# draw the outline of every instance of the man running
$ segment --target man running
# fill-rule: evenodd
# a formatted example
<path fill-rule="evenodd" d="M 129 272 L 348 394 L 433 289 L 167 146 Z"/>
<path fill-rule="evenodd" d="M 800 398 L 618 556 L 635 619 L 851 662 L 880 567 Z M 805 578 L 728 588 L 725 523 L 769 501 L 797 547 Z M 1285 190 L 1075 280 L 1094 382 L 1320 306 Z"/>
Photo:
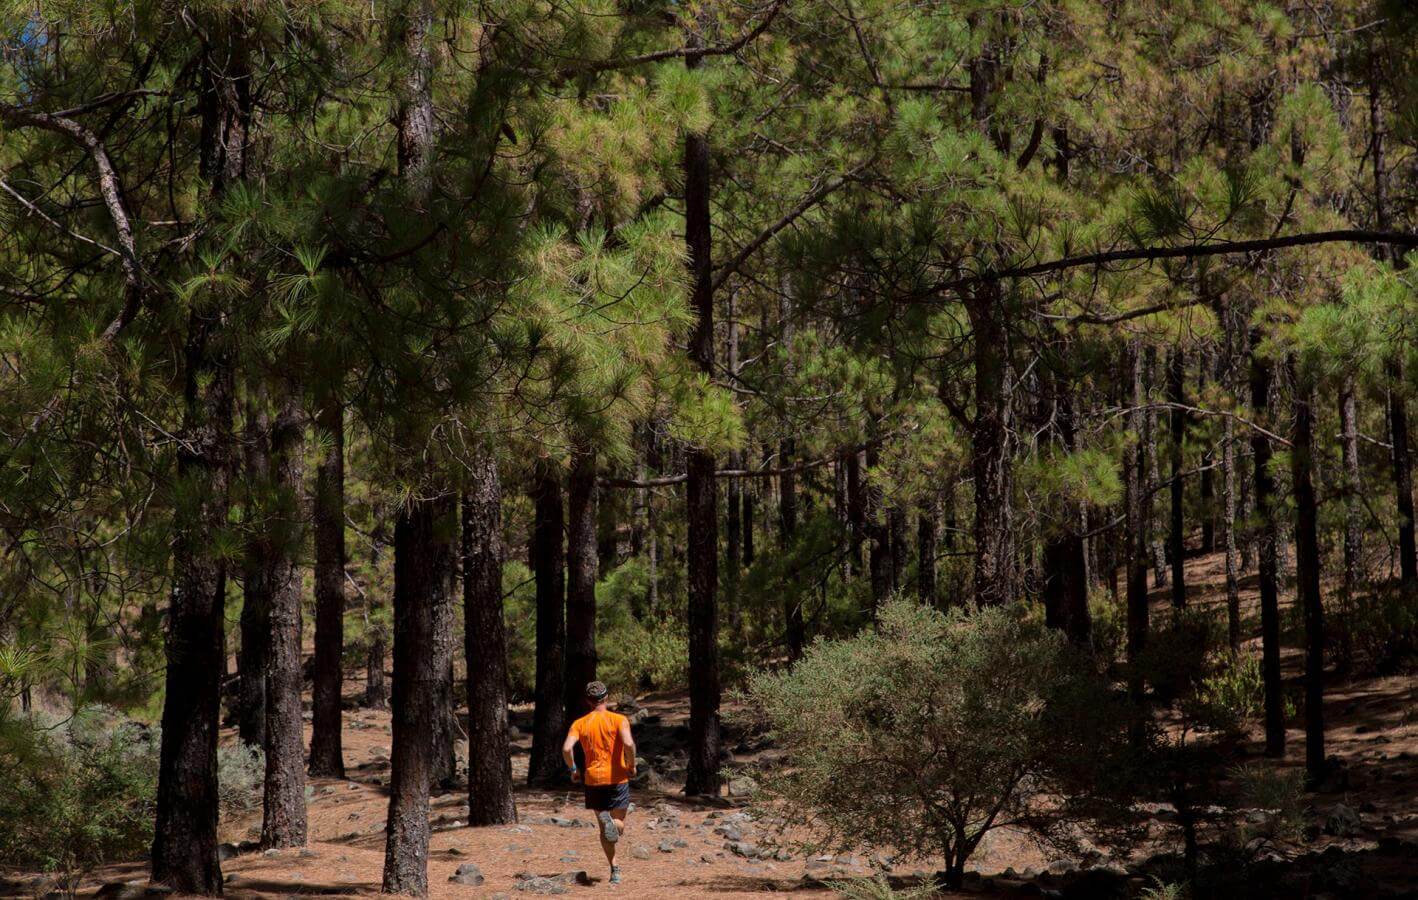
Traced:
<path fill-rule="evenodd" d="M 620 868 L 614 864 L 616 842 L 624 830 L 629 804 L 629 781 L 635 772 L 635 747 L 628 718 L 607 710 L 607 688 L 601 681 L 592 681 L 586 687 L 586 701 L 592 711 L 572 723 L 562 749 L 564 760 L 571 771 L 572 781 L 584 783 L 585 807 L 596 812 L 600 828 L 600 844 L 611 867 L 610 884 L 621 883 Z M 576 766 L 573 751 L 578 742 L 583 749 L 585 768 L 584 774 Z"/>

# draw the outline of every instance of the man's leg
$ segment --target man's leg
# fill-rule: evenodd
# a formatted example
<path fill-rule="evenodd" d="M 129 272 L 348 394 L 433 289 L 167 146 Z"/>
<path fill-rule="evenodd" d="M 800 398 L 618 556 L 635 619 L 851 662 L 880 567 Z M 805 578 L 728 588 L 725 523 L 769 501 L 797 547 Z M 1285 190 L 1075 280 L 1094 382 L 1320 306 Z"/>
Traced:
<path fill-rule="evenodd" d="M 607 841 L 602 833 L 600 839 L 601 846 L 611 867 L 613 880 L 618 883 L 619 879 L 619 872 L 614 863 L 616 843 Z M 625 822 L 628 808 L 616 808 L 609 810 L 609 814 L 615 821 L 621 836 L 625 833 Z"/>

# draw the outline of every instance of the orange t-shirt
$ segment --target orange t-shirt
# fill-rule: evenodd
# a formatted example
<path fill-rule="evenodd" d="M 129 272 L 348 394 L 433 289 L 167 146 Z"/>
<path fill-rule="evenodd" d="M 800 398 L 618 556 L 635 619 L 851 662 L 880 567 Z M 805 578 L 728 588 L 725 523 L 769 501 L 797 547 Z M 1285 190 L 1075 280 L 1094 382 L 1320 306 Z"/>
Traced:
<path fill-rule="evenodd" d="M 617 785 L 629 781 L 629 769 L 625 762 L 624 744 L 620 736 L 620 727 L 627 721 L 624 716 L 607 711 L 597 711 L 589 713 L 573 722 L 569 732 L 576 735 L 583 750 L 585 759 L 584 784 L 588 786 Z"/>

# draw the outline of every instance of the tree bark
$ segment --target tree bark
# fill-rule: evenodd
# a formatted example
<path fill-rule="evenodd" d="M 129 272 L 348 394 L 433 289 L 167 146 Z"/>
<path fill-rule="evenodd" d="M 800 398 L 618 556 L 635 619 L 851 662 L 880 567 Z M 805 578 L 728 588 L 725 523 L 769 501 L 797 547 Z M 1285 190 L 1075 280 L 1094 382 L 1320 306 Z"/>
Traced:
<path fill-rule="evenodd" d="M 394 537 L 392 736 L 390 793 L 382 890 L 387 893 L 427 895 L 427 862 L 430 833 L 430 788 L 441 764 L 435 755 L 435 736 L 440 719 L 447 715 L 440 688 L 448 676 L 448 662 L 438 651 L 441 609 L 447 606 L 449 535 L 456 510 L 450 497 L 411 500 L 397 515 Z"/>
<path fill-rule="evenodd" d="M 448 677 L 448 659 L 442 656 L 438 631 L 447 602 L 448 534 L 453 505 L 449 497 L 413 498 L 398 512 L 394 532 L 392 741 L 390 795 L 382 885 L 384 893 L 428 894 L 429 789 L 439 767 L 434 755 L 434 736 L 446 711 L 440 703 L 441 685 Z M 425 207 L 431 198 L 434 128 L 432 31 L 434 24 L 433 0 L 409 0 L 393 13 L 391 28 L 394 43 L 404 58 L 395 86 L 398 170 L 411 203 Z M 412 445 L 417 443 L 412 432 L 401 443 Z"/>
<path fill-rule="evenodd" d="M 688 454 L 686 496 L 690 721 L 690 741 L 685 793 L 716 796 L 719 792 L 720 704 L 717 591 L 717 488 L 713 456 L 700 448 L 691 448 Z M 709 378 L 714 374 L 714 307 L 712 273 L 710 202 L 710 152 L 706 133 L 687 133 L 684 148 L 684 193 L 686 242 L 691 284 L 691 306 L 697 318 L 689 346 L 692 361 Z M 686 69 L 699 68 L 700 56 L 686 56 Z M 691 43 L 697 45 L 702 41 L 696 30 L 690 34 Z"/>
<path fill-rule="evenodd" d="M 779 478 L 780 545 L 786 550 L 791 547 L 797 532 L 797 502 L 796 473 L 786 470 Z M 806 629 L 801 600 L 794 591 L 787 591 L 784 610 L 785 622 L 785 641 L 790 659 L 795 660 L 800 657 L 806 643 Z M 792 466 L 795 453 L 795 441 L 789 437 L 780 443 L 780 465 L 784 468 Z"/>
<path fill-rule="evenodd" d="M 1344 626 L 1341 630 L 1340 665 L 1346 669 L 1352 659 L 1352 635 L 1354 602 L 1359 583 L 1363 549 L 1363 506 L 1360 492 L 1362 487 L 1359 454 L 1357 408 L 1353 378 L 1346 375 L 1340 390 L 1339 405 L 1341 428 L 1342 476 L 1345 512 L 1343 543 L 1343 575 L 1341 593 Z"/>
<path fill-rule="evenodd" d="M 1182 608 L 1186 606 L 1184 484 L 1182 473 L 1184 464 L 1183 446 L 1186 415 L 1178 406 L 1184 402 L 1185 357 L 1180 349 L 1174 349 L 1170 356 L 1168 370 L 1168 397 L 1173 406 L 1170 411 L 1170 485 L 1170 508 L 1169 553 L 1171 569 L 1172 603 L 1175 608 Z"/>
<path fill-rule="evenodd" d="M 939 606 L 939 598 L 937 594 L 936 577 L 937 520 L 936 505 L 933 501 L 918 512 L 917 545 L 918 550 L 917 587 L 920 603 L 934 607 Z"/>
<path fill-rule="evenodd" d="M 317 467 L 313 513 L 315 556 L 314 588 L 316 604 L 312 696 L 312 731 L 309 765 L 310 775 L 320 777 L 345 778 L 342 749 L 342 705 L 345 589 L 344 479 L 344 444 L 343 407 L 337 398 L 327 394 L 317 414 L 316 424 L 327 443 Z"/>
<path fill-rule="evenodd" d="M 1004 299 L 997 283 L 986 284 L 967 295 L 965 306 L 972 324 L 975 372 L 975 416 L 971 427 L 975 504 L 974 526 L 975 548 L 974 597 L 978 606 L 1003 605 L 1016 597 L 1014 525 L 1012 519 L 1012 472 L 1009 436 L 1011 383 L 1008 343 L 1002 308 Z"/>
<path fill-rule="evenodd" d="M 560 749 L 567 725 L 565 718 L 565 649 L 566 637 L 563 538 L 563 507 L 560 481 L 549 462 L 538 465 L 531 494 L 533 509 L 532 545 L 530 554 L 535 582 L 536 604 L 536 663 L 533 736 L 528 776 L 529 785 L 540 786 L 560 783 L 563 766 Z"/>
<path fill-rule="evenodd" d="M 244 426 L 244 484 L 246 500 L 247 529 L 253 533 L 244 546 L 242 565 L 242 586 L 243 600 L 239 623 L 241 638 L 238 663 L 239 683 L 238 737 L 241 742 L 250 747 L 264 749 L 266 742 L 266 673 L 270 649 L 270 604 L 271 586 L 267 579 L 268 571 L 255 536 L 262 530 L 254 512 L 258 497 L 266 488 L 270 475 L 269 444 L 270 419 L 264 396 L 248 402 Z"/>
<path fill-rule="evenodd" d="M 220 313 L 193 311 L 185 349 L 183 440 L 178 444 L 178 479 L 190 488 L 174 513 L 173 580 L 166 639 L 167 663 L 154 840 L 151 856 L 151 879 L 185 894 L 216 895 L 223 891 L 217 847 L 218 801 L 217 754 L 226 564 L 213 550 L 212 536 L 227 526 L 227 518 L 233 387 L 231 363 L 227 354 L 214 346 L 221 328 Z"/>
<path fill-rule="evenodd" d="M 596 478 L 596 460 L 594 450 L 579 441 L 573 449 L 567 484 L 567 523 L 566 676 L 565 691 L 566 719 L 568 723 L 579 717 L 585 709 L 585 686 L 596 678 L 597 666 L 596 631 L 596 598 L 597 560 L 595 531 L 597 503 Z"/>
<path fill-rule="evenodd" d="M 1130 449 L 1125 482 L 1127 539 L 1126 615 L 1127 659 L 1130 664 L 1129 691 L 1136 702 L 1143 698 L 1144 682 L 1138 667 L 1149 637 L 1149 613 L 1147 580 L 1148 546 L 1146 523 L 1150 513 L 1149 493 L 1146 486 L 1146 456 L 1145 447 L 1146 413 L 1142 408 L 1146 400 L 1144 376 L 1144 355 L 1139 341 L 1135 339 L 1129 343 L 1126 355 L 1126 369 L 1129 374 L 1131 403 L 1130 424 L 1134 442 Z"/>
<path fill-rule="evenodd" d="M 1146 488 L 1150 492 L 1160 487 L 1161 483 L 1158 443 L 1159 424 L 1157 411 L 1152 404 L 1153 395 L 1152 388 L 1156 384 L 1157 364 L 1156 347 L 1147 344 L 1144 348 L 1144 374 L 1147 402 L 1143 440 L 1146 465 Z M 1154 524 L 1150 511 L 1145 526 L 1147 532 L 1154 576 L 1154 586 L 1161 587 L 1168 585 L 1168 573 L 1165 544 Z"/>
<path fill-rule="evenodd" d="M 284 848 L 305 845 L 307 836 L 302 705 L 301 608 L 302 583 L 297 559 L 304 540 L 304 513 L 300 497 L 303 476 L 304 426 L 302 412 L 295 392 L 288 389 L 270 432 L 270 481 L 266 491 L 269 505 L 261 519 L 263 533 L 259 541 L 269 587 L 270 651 L 266 673 L 266 728 L 264 797 L 261 842 L 262 848 Z"/>
<path fill-rule="evenodd" d="M 1280 663 L 1279 630 L 1277 532 L 1273 479 L 1269 469 L 1272 453 L 1269 438 L 1252 429 L 1251 440 L 1254 469 L 1253 486 L 1256 510 L 1260 521 L 1257 538 L 1262 645 L 1262 674 L 1264 686 L 1265 726 L 1265 751 L 1267 756 L 1283 757 L 1286 740 Z M 1264 419 L 1272 377 L 1271 363 L 1259 354 L 1260 334 L 1253 334 L 1250 343 L 1250 385 L 1252 414 L 1258 421 Z"/>
<path fill-rule="evenodd" d="M 511 751 L 508 732 L 508 683 L 502 589 L 503 545 L 501 531 L 501 487 L 495 459 L 488 453 L 472 460 L 469 481 L 462 500 L 463 601 L 468 708 L 468 768 L 469 826 L 483 826 L 517 822 L 511 766 Z"/>
<path fill-rule="evenodd" d="M 844 458 L 845 468 L 847 523 L 849 546 L 847 557 L 849 564 L 849 573 L 861 572 L 863 559 L 862 546 L 866 525 L 866 498 L 862 476 L 861 451 L 852 451 Z"/>
<path fill-rule="evenodd" d="M 1079 527 L 1081 523 L 1076 505 L 1054 528 L 1045 543 L 1043 554 L 1044 585 L 1043 590 L 1047 625 L 1058 628 L 1077 646 L 1086 646 L 1090 643 L 1091 623 L 1088 607 L 1088 585 L 1085 542 Z M 1060 450 L 1071 453 L 1075 442 L 1074 406 L 1067 387 L 1057 384 L 1058 375 L 1050 375 L 1050 387 L 1055 394 L 1055 414 L 1058 424 Z"/>
<path fill-rule="evenodd" d="M 385 627 L 378 619 L 381 605 L 371 592 L 365 599 L 365 620 L 367 636 L 365 706 L 372 709 L 386 709 L 388 705 L 389 691 L 385 675 L 385 662 L 387 654 Z M 379 569 L 386 532 L 384 523 L 377 520 L 371 535 L 371 567 L 376 573 Z"/>
<path fill-rule="evenodd" d="M 225 313 L 218 304 L 196 304 L 190 313 L 183 351 L 183 439 L 177 442 L 177 480 L 186 487 L 173 514 L 172 582 L 166 639 L 167 661 L 154 836 L 150 860 L 152 881 L 188 894 L 213 895 L 223 892 L 217 845 L 218 804 L 216 755 L 220 710 L 220 683 L 223 661 L 226 566 L 212 538 L 227 527 L 234 395 L 233 359 L 224 339 Z M 250 76 L 244 36 L 227 22 L 217 22 L 204 53 L 197 110 L 200 118 L 200 173 L 218 200 L 229 185 L 243 178 L 252 106 Z"/>
<path fill-rule="evenodd" d="M 1313 385 L 1291 360 L 1294 379 L 1294 439 L 1291 451 L 1291 468 L 1296 507 L 1295 531 L 1297 576 L 1297 600 L 1304 615 L 1306 642 L 1304 673 L 1305 689 L 1306 769 L 1311 784 L 1318 784 L 1325 775 L 1325 733 L 1323 709 L 1323 692 L 1325 645 L 1323 604 L 1320 586 L 1320 556 L 1318 540 L 1318 515 L 1313 476 L 1314 443 L 1313 430 Z"/>

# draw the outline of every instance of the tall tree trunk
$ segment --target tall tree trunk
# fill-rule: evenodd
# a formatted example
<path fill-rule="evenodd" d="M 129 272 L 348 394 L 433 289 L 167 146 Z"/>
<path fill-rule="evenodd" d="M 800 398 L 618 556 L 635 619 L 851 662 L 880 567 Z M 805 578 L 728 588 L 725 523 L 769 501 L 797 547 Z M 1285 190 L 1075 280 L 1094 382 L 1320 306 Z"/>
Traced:
<path fill-rule="evenodd" d="M 266 674 L 266 730 L 264 798 L 261 843 L 264 848 L 282 848 L 305 845 L 307 834 L 302 706 L 302 652 L 301 577 L 297 561 L 304 537 L 304 514 L 300 497 L 303 477 L 304 422 L 297 396 L 289 388 L 272 426 L 270 440 L 270 481 L 267 491 L 269 506 L 262 517 L 263 533 L 261 540 L 270 590 L 270 652 Z"/>
<path fill-rule="evenodd" d="M 1078 515 L 1071 515 L 1057 523 L 1045 543 L 1043 553 L 1044 595 L 1047 625 L 1061 630 L 1076 645 L 1087 646 L 1090 640 L 1091 624 L 1087 601 L 1088 591 L 1085 544 Z M 1049 378 L 1055 401 L 1055 416 L 1058 422 L 1060 450 L 1071 453 L 1075 443 L 1074 406 L 1067 387 L 1058 384 L 1059 374 L 1052 374 Z"/>
<path fill-rule="evenodd" d="M 745 617 L 740 595 L 740 582 L 742 566 L 742 522 L 744 486 L 741 479 L 731 478 L 726 485 L 725 548 L 725 603 L 729 611 L 731 633 L 737 637 L 744 635 Z M 735 291 L 730 291 L 726 299 L 726 369 L 732 379 L 739 375 L 739 332 Z M 743 452 L 735 450 L 728 454 L 728 468 L 736 470 L 742 468 L 745 460 Z"/>
<path fill-rule="evenodd" d="M 1306 374 L 1298 371 L 1292 359 L 1295 399 L 1294 443 L 1291 452 L 1291 469 L 1296 508 L 1295 530 L 1297 575 L 1297 600 L 1303 612 L 1306 638 L 1304 675 L 1305 687 L 1306 769 L 1310 782 L 1315 785 L 1323 779 L 1325 772 L 1325 735 L 1323 709 L 1323 690 L 1325 645 L 1323 604 L 1320 589 L 1320 559 L 1317 522 L 1318 516 L 1313 477 L 1314 442 L 1313 431 L 1313 386 Z"/>
<path fill-rule="evenodd" d="M 753 563 L 755 554 L 754 540 L 755 524 L 755 486 L 750 483 L 742 493 L 743 546 L 742 563 L 745 568 L 751 567 Z"/>
<path fill-rule="evenodd" d="M 434 755 L 434 737 L 447 710 L 442 707 L 441 687 L 448 677 L 448 660 L 443 654 L 438 628 L 446 619 L 450 517 L 456 512 L 450 497 L 413 498 L 398 511 L 394 532 L 392 741 L 390 793 L 382 885 L 384 893 L 428 894 L 429 790 L 440 766 Z M 393 13 L 391 28 L 394 44 L 402 54 L 402 68 L 396 83 L 397 166 L 411 204 L 425 208 L 431 199 L 434 128 L 432 31 L 434 23 L 433 0 L 409 0 Z M 410 452 L 418 441 L 415 428 L 402 441 Z"/>
<path fill-rule="evenodd" d="M 849 547 L 847 557 L 850 573 L 859 572 L 862 568 L 863 557 L 861 549 L 866 528 L 867 505 L 864 481 L 862 476 L 861 451 L 853 451 L 844 458 L 845 469 L 847 520 Z"/>
<path fill-rule="evenodd" d="M 1007 336 L 1002 308 L 1004 300 L 998 284 L 992 281 L 967 296 L 965 305 L 973 330 L 975 398 L 976 413 L 971 429 L 975 503 L 974 526 L 975 550 L 974 599 L 978 606 L 1002 605 L 1016 597 L 1014 525 L 1012 519 L 1012 472 L 1009 440 L 1011 380 Z"/>
<path fill-rule="evenodd" d="M 939 605 L 936 580 L 937 514 L 936 503 L 933 499 L 918 512 L 917 545 L 918 550 L 917 589 L 920 602 L 934 607 Z"/>
<path fill-rule="evenodd" d="M 685 793 L 692 795 L 717 795 L 719 791 L 720 703 L 717 591 L 717 488 L 713 455 L 696 447 L 688 451 L 686 497 L 690 722 L 690 741 Z M 714 362 L 714 308 L 712 274 L 710 203 L 710 152 L 706 133 L 687 133 L 684 148 L 684 196 L 686 242 L 691 280 L 691 305 L 697 320 L 690 341 L 690 358 L 705 375 L 712 378 Z M 686 68 L 696 69 L 702 60 L 696 54 L 686 57 Z M 703 44 L 697 29 L 690 33 L 691 46 Z"/>
<path fill-rule="evenodd" d="M 472 461 L 468 485 L 462 500 L 462 531 L 464 635 L 468 706 L 468 766 L 469 826 L 480 826 L 515 823 L 518 817 L 514 799 L 508 726 L 508 681 L 502 591 L 503 545 L 501 531 L 501 487 L 495 459 L 489 454 L 481 454 Z"/>
<path fill-rule="evenodd" d="M 432 686 L 435 715 L 430 739 L 432 767 L 430 786 L 449 790 L 456 785 L 459 772 L 456 744 L 463 736 L 457 713 L 453 690 L 454 679 L 453 660 L 455 653 L 455 614 L 453 596 L 456 589 L 455 552 L 457 548 L 459 521 L 455 507 L 447 523 L 447 531 L 439 535 L 448 545 L 438 559 L 444 568 L 437 574 L 443 582 L 443 589 L 436 597 L 433 653 L 435 670 L 442 674 Z"/>
<path fill-rule="evenodd" d="M 1171 568 L 1172 602 L 1174 607 L 1181 608 L 1186 605 L 1185 562 L 1185 534 L 1183 464 L 1183 446 L 1186 417 L 1179 405 L 1184 403 L 1185 357 L 1180 349 L 1174 349 L 1170 356 L 1168 370 L 1168 397 L 1172 406 L 1170 410 L 1170 509 L 1169 552 Z"/>
<path fill-rule="evenodd" d="M 342 706 L 345 590 L 344 475 L 344 434 L 342 405 L 333 395 L 325 394 L 315 424 L 324 437 L 324 452 L 317 466 L 313 514 L 315 557 L 314 588 L 316 604 L 313 671 L 312 724 L 309 769 L 311 776 L 344 778 L 342 747 Z"/>
<path fill-rule="evenodd" d="M 1146 402 L 1144 371 L 1144 354 L 1139 341 L 1135 339 L 1129 343 L 1126 353 L 1130 384 L 1130 426 L 1135 442 L 1129 453 L 1130 458 L 1126 467 L 1126 509 L 1127 545 L 1126 610 L 1127 659 L 1130 664 L 1129 689 L 1135 701 L 1141 701 L 1144 691 L 1144 684 L 1138 665 L 1149 638 L 1149 614 L 1147 578 L 1148 558 L 1147 521 L 1150 515 L 1145 444 L 1146 413 L 1143 407 Z"/>
<path fill-rule="evenodd" d="M 251 533 L 244 548 L 242 564 L 242 586 L 243 600 L 239 623 L 241 639 L 238 662 L 239 694 L 237 723 L 239 740 L 249 747 L 264 749 L 266 741 L 266 673 L 270 649 L 270 604 L 271 586 L 268 580 L 268 568 L 257 539 L 263 528 L 255 512 L 259 498 L 270 479 L 269 445 L 270 419 L 264 396 L 257 389 L 253 389 L 254 396 L 248 400 L 244 426 L 244 480 L 246 503 L 247 528 Z"/>
<path fill-rule="evenodd" d="M 1341 597 L 1344 625 L 1340 632 L 1340 666 L 1347 669 L 1352 659 L 1352 637 L 1354 602 L 1359 583 L 1363 548 L 1363 514 L 1359 452 L 1357 408 L 1353 378 L 1346 376 L 1341 387 L 1339 405 L 1341 427 L 1342 473 L 1345 513 L 1343 544 L 1343 574 Z"/>
<path fill-rule="evenodd" d="M 447 715 L 440 685 L 448 678 L 448 661 L 438 652 L 439 628 L 445 622 L 440 612 L 447 604 L 451 520 L 457 511 L 450 497 L 411 500 L 397 514 L 394 537 L 392 748 L 389 812 L 387 817 L 383 892 L 427 895 L 427 862 L 430 833 L 430 788 L 442 763 L 435 756 L 435 736 L 441 719 Z"/>
<path fill-rule="evenodd" d="M 796 473 L 785 470 L 779 477 L 779 504 L 781 545 L 785 550 L 791 547 L 796 537 L 797 527 L 797 502 Z M 786 591 L 784 612 L 785 622 L 785 641 L 790 659 L 795 660 L 800 657 L 806 643 L 806 629 L 801 597 L 794 591 Z M 780 444 L 780 466 L 785 469 L 792 466 L 795 461 L 795 440 L 786 437 Z"/>
<path fill-rule="evenodd" d="M 1213 468 L 1217 463 L 1213 447 L 1207 447 L 1202 455 L 1199 491 L 1202 513 L 1202 527 L 1201 548 L 1203 553 L 1210 554 L 1217 550 L 1216 533 L 1217 512 L 1215 494 L 1215 474 Z M 1207 378 L 1219 375 L 1217 357 L 1214 349 L 1202 351 L 1201 361 L 1198 367 L 1198 382 L 1199 394 L 1204 395 L 1207 385 Z"/>
<path fill-rule="evenodd" d="M 372 709 L 386 709 L 388 705 L 389 691 L 385 675 L 385 663 L 387 652 L 385 627 L 379 617 L 384 606 L 371 593 L 365 596 L 365 623 L 367 632 L 365 706 Z M 386 532 L 383 521 L 376 521 L 371 537 L 371 569 L 376 573 L 379 569 Z"/>
<path fill-rule="evenodd" d="M 566 717 L 568 723 L 581 715 L 585 706 L 585 686 L 596 678 L 597 666 L 596 631 L 596 598 L 597 562 L 595 529 L 597 504 L 595 451 L 579 441 L 573 449 L 568 480 L 567 526 L 566 675 L 565 691 Z"/>
<path fill-rule="evenodd" d="M 1147 392 L 1146 399 L 1145 430 L 1143 440 L 1146 465 L 1146 489 L 1150 492 L 1160 487 L 1161 483 L 1158 443 L 1159 419 L 1154 403 L 1153 387 L 1156 383 L 1158 365 L 1156 348 L 1148 344 L 1144 349 L 1144 375 Z M 1168 573 L 1165 544 L 1153 521 L 1151 513 L 1146 524 L 1154 576 L 1154 585 L 1160 587 L 1168 585 Z"/>
<path fill-rule="evenodd" d="M 535 582 L 536 604 L 536 666 L 534 700 L 533 736 L 528 775 L 529 784 L 546 786 L 558 783 L 564 766 L 560 749 L 567 725 L 565 714 L 566 673 L 565 652 L 566 637 L 563 538 L 564 518 L 560 480 L 548 462 L 542 462 L 535 473 L 531 497 L 533 504 L 532 546 L 530 554 Z"/>
<path fill-rule="evenodd" d="M 1278 589 L 1277 529 L 1273 479 L 1269 470 L 1272 453 L 1269 438 L 1258 431 L 1252 430 L 1251 441 L 1254 468 L 1253 485 L 1256 510 L 1260 521 L 1257 538 L 1262 645 L 1262 673 L 1264 688 L 1266 756 L 1283 757 L 1286 738 L 1280 665 Z M 1260 335 L 1254 334 L 1250 342 L 1250 384 L 1252 415 L 1261 421 L 1266 411 L 1272 376 L 1271 363 L 1258 353 Z"/>
<path fill-rule="evenodd" d="M 177 480 L 186 487 L 173 514 L 172 581 L 166 639 L 167 661 L 154 836 L 150 859 L 152 880 L 185 894 L 221 894 L 222 880 L 217 849 L 218 800 L 216 759 L 223 660 L 226 565 L 213 538 L 227 527 L 231 456 L 234 383 L 232 354 L 224 339 L 225 313 L 218 304 L 196 304 L 190 312 L 183 356 L 183 439 L 177 442 Z M 211 31 L 200 70 L 202 81 L 197 107 L 201 122 L 200 169 L 214 199 L 219 201 L 227 187 L 243 178 L 252 108 L 250 74 L 244 36 L 227 22 L 219 21 Z"/>

